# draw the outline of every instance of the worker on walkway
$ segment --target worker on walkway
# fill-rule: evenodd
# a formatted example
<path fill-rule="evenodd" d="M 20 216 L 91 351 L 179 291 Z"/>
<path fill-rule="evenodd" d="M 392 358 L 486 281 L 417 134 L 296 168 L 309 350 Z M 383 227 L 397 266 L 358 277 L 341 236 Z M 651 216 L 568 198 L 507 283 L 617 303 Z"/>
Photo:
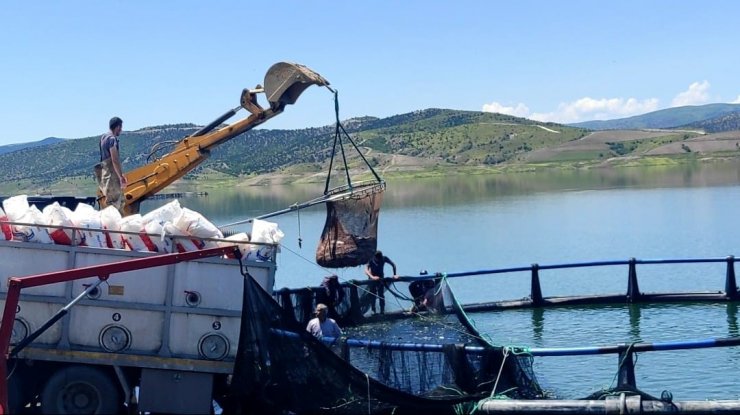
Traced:
<path fill-rule="evenodd" d="M 336 307 L 341 304 L 345 297 L 345 292 L 339 281 L 337 274 L 333 274 L 328 276 L 324 277 L 320 286 L 320 290 L 316 294 L 315 298 L 317 304 L 321 303 L 327 306 L 329 318 L 338 319 L 341 317 L 337 312 Z"/>
<path fill-rule="evenodd" d="M 383 255 L 382 251 L 378 250 L 375 253 L 373 257 L 365 267 L 365 272 L 368 277 L 372 281 L 369 286 L 369 290 L 371 294 L 371 308 L 374 314 L 376 311 L 375 303 L 377 298 L 379 301 L 380 309 L 380 313 L 384 315 L 385 305 L 385 301 L 384 294 L 385 290 L 384 271 L 385 264 L 391 264 L 393 271 L 393 278 L 396 279 L 398 278 L 396 266 L 394 262 L 388 257 Z"/>

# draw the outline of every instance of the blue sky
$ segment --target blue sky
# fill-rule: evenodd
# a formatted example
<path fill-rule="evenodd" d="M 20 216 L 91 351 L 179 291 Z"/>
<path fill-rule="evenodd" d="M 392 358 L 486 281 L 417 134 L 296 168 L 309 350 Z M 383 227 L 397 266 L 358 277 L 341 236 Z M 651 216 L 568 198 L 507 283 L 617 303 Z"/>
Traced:
<path fill-rule="evenodd" d="M 114 114 L 124 119 L 124 130 L 179 122 L 207 123 L 238 104 L 241 89 L 261 83 L 268 68 L 277 61 L 301 62 L 323 75 L 339 90 L 341 118 L 371 115 L 383 117 L 431 107 L 508 113 L 534 119 L 567 123 L 597 119 L 620 118 L 675 106 L 740 101 L 739 2 L 731 1 L 497 1 L 231 1 L 5 1 L 0 10 L 0 145 L 38 140 L 47 137 L 77 138 L 101 134 Z M 332 96 L 325 88 L 311 88 L 284 113 L 265 124 L 263 128 L 302 128 L 331 124 L 334 119 Z"/>

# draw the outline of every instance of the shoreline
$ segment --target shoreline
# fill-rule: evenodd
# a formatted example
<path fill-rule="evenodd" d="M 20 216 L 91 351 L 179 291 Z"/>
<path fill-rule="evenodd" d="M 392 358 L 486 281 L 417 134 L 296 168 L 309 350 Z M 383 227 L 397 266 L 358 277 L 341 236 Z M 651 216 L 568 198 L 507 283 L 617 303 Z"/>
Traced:
<path fill-rule="evenodd" d="M 393 181 L 432 178 L 499 175 L 515 175 L 525 173 L 566 172 L 590 172 L 602 170 L 618 171 L 633 168 L 662 168 L 701 167 L 716 165 L 724 165 L 740 162 L 740 155 L 734 153 L 705 155 L 694 153 L 680 156 L 618 157 L 602 160 L 563 162 L 519 163 L 513 164 L 462 166 L 454 165 L 392 165 L 376 167 L 376 171 L 385 181 Z M 326 172 L 306 172 L 294 167 L 282 171 L 242 177 L 234 177 L 218 174 L 203 174 L 178 180 L 160 193 L 169 193 L 185 191 L 201 191 L 209 189 L 276 186 L 313 185 L 324 183 L 326 179 Z M 9 195 L 21 194 L 36 195 L 95 195 L 97 188 L 91 177 L 73 177 L 60 180 L 50 185 L 42 186 L 19 183 L 0 183 L 0 194 Z M 368 171 L 349 171 L 353 181 L 370 180 L 375 177 Z M 335 173 L 331 180 L 344 180 L 339 174 Z"/>

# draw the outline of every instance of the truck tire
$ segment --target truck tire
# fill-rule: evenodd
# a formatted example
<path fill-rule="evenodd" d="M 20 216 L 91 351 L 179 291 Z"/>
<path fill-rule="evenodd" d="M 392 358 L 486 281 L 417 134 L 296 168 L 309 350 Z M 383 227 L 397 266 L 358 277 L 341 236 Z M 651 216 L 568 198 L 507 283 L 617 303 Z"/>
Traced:
<path fill-rule="evenodd" d="M 118 412 L 121 405 L 121 400 L 119 388 L 107 374 L 96 368 L 84 366 L 69 366 L 59 370 L 50 377 L 43 389 L 41 396 L 41 408 L 43 414 L 114 414 Z"/>

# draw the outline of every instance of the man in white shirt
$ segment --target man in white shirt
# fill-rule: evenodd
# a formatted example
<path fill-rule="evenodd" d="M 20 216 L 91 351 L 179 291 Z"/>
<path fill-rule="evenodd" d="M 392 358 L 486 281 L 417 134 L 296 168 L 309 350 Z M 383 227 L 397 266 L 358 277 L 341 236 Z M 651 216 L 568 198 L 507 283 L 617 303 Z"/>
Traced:
<path fill-rule="evenodd" d="M 342 334 L 341 330 L 333 318 L 327 318 L 328 308 L 326 305 L 319 303 L 316 308 L 316 317 L 309 321 L 306 330 L 317 338 L 327 337 L 331 337 L 336 339 L 340 337 Z"/>

